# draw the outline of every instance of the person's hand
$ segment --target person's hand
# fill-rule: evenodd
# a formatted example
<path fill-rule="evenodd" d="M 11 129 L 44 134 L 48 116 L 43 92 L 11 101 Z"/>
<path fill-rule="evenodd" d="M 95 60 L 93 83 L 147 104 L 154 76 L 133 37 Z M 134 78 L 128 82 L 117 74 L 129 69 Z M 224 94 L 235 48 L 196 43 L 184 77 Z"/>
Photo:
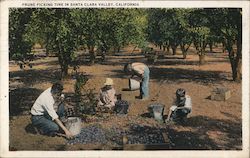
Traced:
<path fill-rule="evenodd" d="M 65 95 L 63 94 L 61 94 L 59 98 L 60 101 L 63 102 L 65 98 Z"/>
<path fill-rule="evenodd" d="M 72 139 L 73 137 L 73 135 L 70 131 L 66 130 L 65 133 L 67 139 Z"/>
<path fill-rule="evenodd" d="M 144 74 L 145 73 L 141 74 L 141 78 L 144 78 Z"/>

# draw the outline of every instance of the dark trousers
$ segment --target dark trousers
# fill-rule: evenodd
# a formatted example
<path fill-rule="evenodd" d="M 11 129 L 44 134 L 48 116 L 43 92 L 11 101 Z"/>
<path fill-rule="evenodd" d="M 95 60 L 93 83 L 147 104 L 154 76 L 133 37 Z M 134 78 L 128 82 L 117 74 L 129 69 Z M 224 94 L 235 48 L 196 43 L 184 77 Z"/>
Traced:
<path fill-rule="evenodd" d="M 52 118 L 48 115 L 50 114 L 46 113 L 43 115 L 32 115 L 31 119 L 33 126 L 37 127 L 40 133 L 43 134 L 48 135 L 52 135 L 52 136 L 61 129 L 59 127 L 53 120 L 52 122 Z M 60 104 L 58 108 L 57 113 L 59 117 L 60 118 L 64 117 L 64 105 L 62 104 Z"/>
<path fill-rule="evenodd" d="M 174 111 L 173 112 L 171 115 L 171 119 L 174 121 L 181 120 L 187 117 L 187 116 L 191 111 L 191 110 L 187 108 L 183 108 L 181 109 L 177 109 Z"/>

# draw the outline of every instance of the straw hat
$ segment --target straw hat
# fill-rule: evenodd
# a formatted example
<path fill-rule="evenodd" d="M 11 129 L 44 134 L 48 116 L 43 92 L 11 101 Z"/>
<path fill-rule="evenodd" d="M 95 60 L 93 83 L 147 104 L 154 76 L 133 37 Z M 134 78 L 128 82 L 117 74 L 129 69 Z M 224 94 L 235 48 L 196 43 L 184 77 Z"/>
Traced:
<path fill-rule="evenodd" d="M 105 85 L 113 85 L 113 80 L 110 78 L 106 78 L 106 80 L 104 84 Z"/>

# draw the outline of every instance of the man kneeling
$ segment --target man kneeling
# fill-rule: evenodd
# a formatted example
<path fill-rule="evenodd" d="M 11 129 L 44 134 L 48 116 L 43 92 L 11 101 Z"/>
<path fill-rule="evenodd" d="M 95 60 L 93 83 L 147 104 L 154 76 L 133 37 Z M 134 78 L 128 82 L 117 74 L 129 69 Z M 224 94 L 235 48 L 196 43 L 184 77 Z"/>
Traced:
<path fill-rule="evenodd" d="M 181 89 L 177 89 L 176 94 L 176 98 L 173 105 L 170 108 L 170 110 L 166 122 L 173 121 L 182 121 L 186 118 L 189 113 L 191 113 L 192 107 L 191 97 L 190 96 L 185 94 L 185 90 L 180 88 Z"/>
<path fill-rule="evenodd" d="M 62 120 L 59 119 L 64 117 L 64 106 L 62 102 L 62 98 L 61 98 L 63 87 L 61 83 L 54 83 L 53 86 L 45 90 L 36 100 L 31 109 L 31 113 L 32 115 L 31 119 L 33 126 L 37 128 L 40 132 L 42 134 L 48 135 L 50 136 L 54 136 L 59 133 L 60 130 L 63 130 L 67 138 L 72 138 L 73 136 L 71 132 L 67 129 L 61 121 Z"/>

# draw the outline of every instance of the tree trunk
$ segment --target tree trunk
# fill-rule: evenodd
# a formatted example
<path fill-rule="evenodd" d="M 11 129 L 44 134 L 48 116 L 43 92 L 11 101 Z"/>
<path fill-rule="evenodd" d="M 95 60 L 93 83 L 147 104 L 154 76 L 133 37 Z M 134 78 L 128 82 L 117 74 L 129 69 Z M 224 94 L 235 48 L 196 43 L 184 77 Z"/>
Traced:
<path fill-rule="evenodd" d="M 164 44 L 167 49 L 167 54 L 169 54 L 170 50 L 170 44 L 168 40 L 167 42 L 164 43 L 166 44 Z"/>
<path fill-rule="evenodd" d="M 168 44 L 167 49 L 167 53 L 171 52 L 170 51 L 170 46 Z"/>
<path fill-rule="evenodd" d="M 185 48 L 185 44 L 180 44 L 181 50 L 182 50 L 183 58 L 184 59 L 186 59 L 187 53 L 188 50 L 191 44 L 187 44 L 187 46 L 186 44 L 187 48 Z"/>
<path fill-rule="evenodd" d="M 49 47 L 48 49 L 49 45 L 49 34 L 47 32 L 46 37 L 46 42 L 45 46 L 46 52 L 46 57 L 50 56 L 49 55 Z"/>
<path fill-rule="evenodd" d="M 213 53 L 213 43 L 209 43 L 210 53 Z"/>
<path fill-rule="evenodd" d="M 205 64 L 205 53 L 206 45 L 207 45 L 204 40 L 202 41 L 196 46 L 197 48 L 195 49 L 198 49 L 199 60 L 199 64 L 201 65 Z"/>
<path fill-rule="evenodd" d="M 174 46 L 171 46 L 173 53 L 173 55 L 176 55 L 176 48 L 178 47 Z"/>
<path fill-rule="evenodd" d="M 65 58 L 64 55 L 66 52 L 63 51 L 60 41 L 58 39 L 57 43 L 58 51 L 58 59 L 61 69 L 61 78 L 63 78 L 67 76 L 68 74 L 68 63 Z"/>
<path fill-rule="evenodd" d="M 238 27 L 237 44 L 236 42 L 237 48 L 237 52 L 234 52 L 233 47 L 234 44 L 233 39 L 229 38 L 225 41 L 226 48 L 229 54 L 228 53 L 231 65 L 232 71 L 233 82 L 234 81 L 241 81 L 241 76 L 242 58 L 242 40 L 241 27 L 241 23 L 240 23 L 236 26 Z"/>
<path fill-rule="evenodd" d="M 242 71 L 241 73 L 242 63 L 241 54 L 241 50 L 240 47 L 238 51 L 237 49 L 237 54 L 234 53 L 236 52 L 232 52 L 234 51 L 230 49 L 229 54 L 230 64 L 231 62 L 232 75 L 233 81 L 241 81 L 241 77 L 242 73 L 241 75 Z"/>
<path fill-rule="evenodd" d="M 101 56 L 101 60 L 104 61 L 105 61 L 106 57 L 105 56 L 106 52 L 104 51 L 102 52 L 100 53 L 102 53 Z"/>
<path fill-rule="evenodd" d="M 68 75 L 68 64 L 64 64 L 64 66 L 63 64 L 61 68 L 62 76 L 63 77 L 69 76 Z"/>
<path fill-rule="evenodd" d="M 222 53 L 226 52 L 225 51 L 225 43 L 223 41 L 222 46 Z"/>
<path fill-rule="evenodd" d="M 199 44 L 195 42 L 194 45 L 196 50 L 199 51 Z"/>
<path fill-rule="evenodd" d="M 46 57 L 50 56 L 49 55 L 48 43 L 47 45 L 46 43 L 45 49 L 46 53 Z"/>
<path fill-rule="evenodd" d="M 186 59 L 187 55 L 187 52 L 186 51 L 182 52 L 183 54 L 183 59 Z"/>
<path fill-rule="evenodd" d="M 237 60 L 236 59 L 236 58 L 231 55 L 229 55 L 231 65 L 232 71 L 232 72 L 233 81 L 240 81 L 241 79 L 241 65 L 242 67 L 241 59 Z M 232 54 L 234 53 L 230 53 L 228 54 Z"/>
<path fill-rule="evenodd" d="M 205 60 L 205 49 L 206 47 L 203 41 L 202 46 L 200 49 L 199 56 L 199 63 L 200 65 L 204 65 L 206 61 Z"/>
<path fill-rule="evenodd" d="M 132 51 L 131 53 L 135 53 L 134 52 L 137 47 L 138 46 L 135 46 Z"/>
<path fill-rule="evenodd" d="M 93 64 L 95 63 L 96 55 L 95 50 L 94 52 L 94 47 L 92 46 L 89 47 L 90 59 L 90 63 Z"/>
<path fill-rule="evenodd" d="M 242 59 L 239 59 L 238 65 L 237 68 L 237 74 L 236 81 L 241 81 L 242 79 Z"/>
<path fill-rule="evenodd" d="M 183 44 L 180 45 L 183 56 L 183 59 L 186 59 L 187 51 L 186 53 L 185 48 Z"/>
<path fill-rule="evenodd" d="M 236 60 L 234 66 L 232 69 L 233 69 L 233 81 L 239 81 L 237 82 L 241 81 L 241 65 L 242 67 L 241 59 L 237 62 Z"/>
<path fill-rule="evenodd" d="M 64 58 L 63 59 L 63 54 L 61 53 L 64 53 L 59 50 L 58 59 L 61 69 L 61 78 L 63 78 L 67 76 L 68 74 L 68 64 Z"/>
<path fill-rule="evenodd" d="M 242 60 L 242 19 L 241 17 L 238 21 L 237 26 L 237 33 L 238 31 L 237 38 L 237 52 L 235 62 L 236 62 L 235 64 L 236 66 L 235 71 L 237 71 L 233 73 L 235 73 L 233 76 L 233 80 L 236 81 L 241 81 L 241 76 Z"/>
<path fill-rule="evenodd" d="M 201 65 L 205 64 L 205 54 L 204 53 L 200 53 L 199 56 L 199 64 Z"/>

